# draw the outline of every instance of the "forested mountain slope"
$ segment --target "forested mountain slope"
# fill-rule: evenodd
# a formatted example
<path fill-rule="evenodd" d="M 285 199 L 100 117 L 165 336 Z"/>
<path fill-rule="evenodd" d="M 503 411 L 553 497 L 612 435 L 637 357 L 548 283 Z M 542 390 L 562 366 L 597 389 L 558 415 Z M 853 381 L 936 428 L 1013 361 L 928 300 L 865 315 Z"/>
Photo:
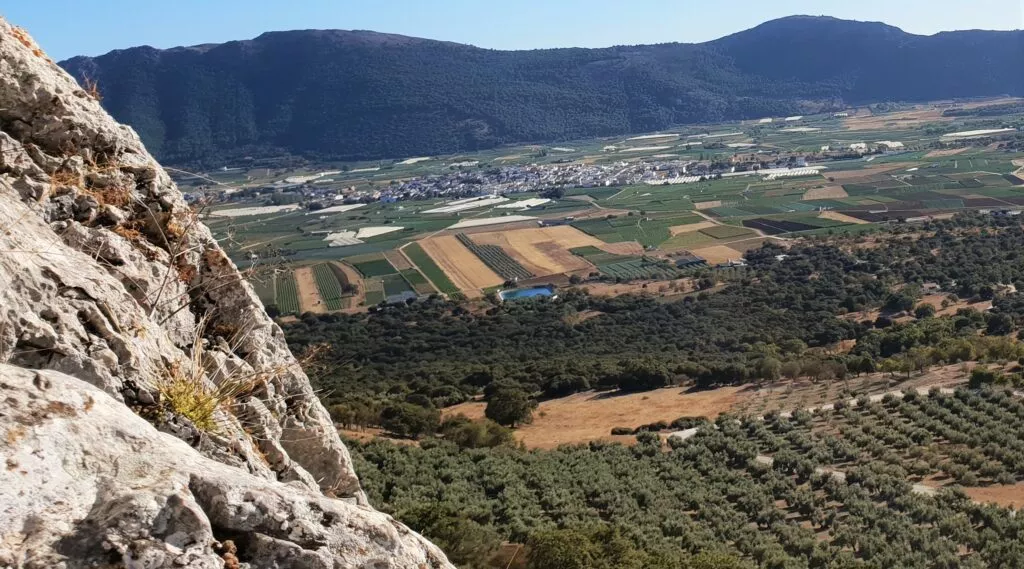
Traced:
<path fill-rule="evenodd" d="M 481 149 L 512 142 L 549 141 L 655 130 L 678 124 L 790 114 L 878 100 L 916 100 L 1023 93 L 1024 33 L 975 31 L 916 36 L 886 25 L 812 17 L 793 17 L 775 21 L 705 44 L 670 44 L 589 49 L 498 51 L 451 43 L 363 31 L 313 30 L 266 33 L 252 40 L 165 50 L 141 47 L 115 51 L 99 57 L 75 57 L 60 64 L 78 78 L 97 82 L 107 111 L 136 128 L 148 146 L 165 161 L 213 163 L 240 156 L 289 152 L 315 157 L 350 158 L 394 157 Z"/>

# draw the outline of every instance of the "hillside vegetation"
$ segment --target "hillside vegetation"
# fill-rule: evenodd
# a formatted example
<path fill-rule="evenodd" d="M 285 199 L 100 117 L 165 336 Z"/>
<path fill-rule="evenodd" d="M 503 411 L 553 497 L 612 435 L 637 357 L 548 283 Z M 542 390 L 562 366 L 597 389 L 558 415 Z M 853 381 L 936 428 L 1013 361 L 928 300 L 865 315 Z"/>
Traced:
<path fill-rule="evenodd" d="M 61 63 L 73 76 L 98 82 L 106 109 L 138 130 L 148 147 L 165 161 L 213 164 L 245 156 L 269 156 L 291 153 L 317 158 L 366 158 L 412 156 L 489 148 L 505 143 L 553 141 L 657 130 L 673 125 L 796 114 L 872 101 L 936 99 L 1022 93 L 1024 55 L 1022 33 L 971 31 L 919 37 L 882 24 L 844 21 L 828 18 L 795 17 L 774 21 L 710 43 L 500 52 L 452 43 L 359 31 L 299 31 L 266 33 L 252 40 L 165 50 L 142 47 L 115 51 L 99 57 L 77 57 Z"/>

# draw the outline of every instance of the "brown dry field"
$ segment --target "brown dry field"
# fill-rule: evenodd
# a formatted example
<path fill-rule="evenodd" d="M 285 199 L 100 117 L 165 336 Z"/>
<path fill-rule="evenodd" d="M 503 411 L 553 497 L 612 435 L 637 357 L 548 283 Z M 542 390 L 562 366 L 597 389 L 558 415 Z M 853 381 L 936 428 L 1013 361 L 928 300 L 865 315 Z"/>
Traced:
<path fill-rule="evenodd" d="M 504 250 L 528 270 L 538 276 L 578 271 L 589 271 L 594 266 L 581 257 L 571 253 L 568 249 L 577 247 L 590 246 L 603 248 L 606 243 L 571 226 L 564 225 L 551 227 L 538 227 L 508 231 L 498 231 L 474 234 L 472 238 L 476 243 L 500 246 Z"/>
<path fill-rule="evenodd" d="M 818 216 L 818 218 L 828 219 L 838 221 L 856 224 L 867 224 L 867 221 L 831 210 L 822 211 Z"/>
<path fill-rule="evenodd" d="M 894 124 L 904 127 L 910 128 L 922 125 L 928 122 L 952 120 L 952 117 L 942 117 L 942 109 L 928 108 L 873 115 L 853 116 L 843 120 L 842 125 L 851 131 L 866 130 L 877 130 L 884 129 L 887 125 Z"/>
<path fill-rule="evenodd" d="M 828 176 L 839 182 L 844 182 L 877 174 L 887 172 L 919 166 L 921 162 L 901 162 L 895 163 L 881 164 L 857 170 L 853 170 L 829 172 Z"/>
<path fill-rule="evenodd" d="M 296 283 L 301 313 L 302 312 L 327 313 L 326 305 L 322 301 L 313 276 L 312 267 L 307 266 L 298 268 L 294 272 L 294 276 Z"/>
<path fill-rule="evenodd" d="M 695 202 L 694 207 L 698 210 L 702 210 L 709 209 L 717 207 L 721 207 L 723 201 L 719 200 L 709 200 L 711 201 Z"/>
<path fill-rule="evenodd" d="M 946 117 L 941 114 L 947 108 L 937 108 L 930 105 L 924 108 L 916 108 L 912 110 L 902 111 L 877 115 L 867 114 L 854 116 L 843 120 L 842 124 L 850 130 L 872 130 L 884 128 L 888 123 L 895 123 L 901 126 L 911 127 L 918 126 L 927 122 L 942 121 L 953 121 L 958 117 Z M 957 108 L 968 109 L 1020 101 L 1020 98 L 1012 97 L 1004 97 L 996 99 L 970 102 L 956 105 Z"/>
<path fill-rule="evenodd" d="M 505 281 L 490 269 L 474 254 L 452 235 L 443 235 L 422 240 L 420 243 L 424 250 L 447 275 L 458 288 L 468 294 L 475 292 L 479 293 L 481 289 L 500 285 Z"/>
<path fill-rule="evenodd" d="M 934 150 L 933 150 L 924 155 L 925 158 L 929 158 L 949 156 L 958 154 L 964 152 L 970 148 L 968 147 L 964 147 L 962 148 Z"/>
<path fill-rule="evenodd" d="M 673 236 L 685 233 L 689 233 L 703 229 L 717 226 L 720 224 L 710 221 L 705 221 L 696 223 L 669 227 L 670 233 Z"/>
<path fill-rule="evenodd" d="M 842 186 L 835 185 L 821 188 L 816 188 L 808 189 L 803 195 L 801 199 L 803 200 L 826 199 L 845 198 L 849 195 Z"/>
<path fill-rule="evenodd" d="M 716 245 L 691 250 L 696 255 L 706 259 L 709 264 L 715 264 L 728 262 L 730 260 L 739 260 L 743 258 L 743 253 L 725 245 Z"/>
<path fill-rule="evenodd" d="M 642 255 L 644 252 L 643 246 L 639 243 L 635 241 L 625 241 L 627 242 L 609 243 L 603 243 L 599 248 L 609 253 L 613 254 L 630 256 L 635 255 Z"/>
<path fill-rule="evenodd" d="M 683 278 L 669 281 L 639 281 L 627 283 L 590 283 L 579 286 L 593 296 L 617 296 L 625 294 L 649 294 L 663 296 L 673 296 L 687 293 L 694 290 L 692 278 Z M 660 291 L 662 286 L 666 286 L 670 289 L 664 292 Z M 679 290 L 672 289 L 678 284 Z"/>
<path fill-rule="evenodd" d="M 562 444 L 583 443 L 595 440 L 632 440 L 632 437 L 614 437 L 609 434 L 613 427 L 634 427 L 661 420 L 669 422 L 683 416 L 704 416 L 712 419 L 733 407 L 739 401 L 741 388 L 725 387 L 708 391 L 688 392 L 683 388 L 675 387 L 641 393 L 621 395 L 606 393 L 585 392 L 558 399 L 542 402 L 534 413 L 534 422 L 516 429 L 516 437 L 530 448 L 552 449 Z M 482 402 L 469 402 L 442 410 L 445 416 L 463 414 L 472 419 L 482 418 L 486 404 Z"/>
<path fill-rule="evenodd" d="M 412 264 L 399 250 L 390 250 L 383 253 L 384 257 L 389 261 L 396 270 L 401 271 L 413 268 Z"/>
<path fill-rule="evenodd" d="M 967 487 L 963 488 L 966 494 L 973 500 L 980 503 L 993 503 L 1003 507 L 1012 507 L 1019 510 L 1024 504 L 1024 482 L 1020 482 L 1012 485 L 994 485 L 986 487 Z"/>

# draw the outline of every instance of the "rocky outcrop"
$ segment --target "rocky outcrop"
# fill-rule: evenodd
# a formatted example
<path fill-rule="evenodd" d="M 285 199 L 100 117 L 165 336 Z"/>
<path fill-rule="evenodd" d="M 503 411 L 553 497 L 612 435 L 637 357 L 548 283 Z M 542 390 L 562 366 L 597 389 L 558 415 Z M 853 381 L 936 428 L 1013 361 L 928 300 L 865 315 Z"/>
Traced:
<path fill-rule="evenodd" d="M 115 122 L 100 108 L 95 90 L 84 89 L 48 59 L 25 32 L 0 19 L 0 344 L 1 380 L 0 448 L 7 463 L 0 488 L 0 565 L 35 567 L 86 566 L 100 558 L 129 567 L 220 566 L 233 555 L 254 567 L 398 567 L 445 566 L 444 557 L 418 536 L 367 506 L 347 452 L 276 324 L 267 317 L 254 292 L 132 130 Z M 177 402 L 180 389 L 192 390 L 213 403 L 207 415 L 192 413 Z M 238 554 L 215 549 L 230 537 Z"/>
<path fill-rule="evenodd" d="M 80 380 L 55 371 L 37 371 L 0 364 L 0 412 L 6 432 L 1 443 L 4 464 L 0 476 L 0 566 L 34 568 L 118 566 L 104 564 L 120 562 L 128 568 L 177 567 L 232 567 L 224 561 L 234 557 L 255 567 L 308 568 L 363 567 L 448 567 L 442 552 L 385 514 L 313 493 L 300 482 L 287 484 L 271 481 L 199 455 L 183 441 L 158 430 L 109 395 Z"/>

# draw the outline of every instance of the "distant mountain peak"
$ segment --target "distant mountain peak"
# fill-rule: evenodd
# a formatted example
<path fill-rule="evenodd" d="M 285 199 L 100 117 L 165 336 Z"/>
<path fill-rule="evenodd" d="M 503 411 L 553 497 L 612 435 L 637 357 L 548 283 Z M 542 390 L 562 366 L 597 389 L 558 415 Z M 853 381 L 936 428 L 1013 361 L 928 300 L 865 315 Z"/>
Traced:
<path fill-rule="evenodd" d="M 61 64 L 74 75 L 98 81 L 108 111 L 136 128 L 148 146 L 166 161 L 219 164 L 234 157 L 297 154 L 336 159 L 359 159 L 451 153 L 519 142 L 548 142 L 658 130 L 680 124 L 803 114 L 851 104 L 895 100 L 917 100 L 1024 93 L 1024 75 L 1006 71 L 1024 68 L 1023 32 L 962 32 L 921 37 L 879 22 L 858 22 L 823 16 L 797 15 L 769 22 L 707 43 L 509 51 L 481 49 L 461 44 L 362 30 L 302 30 L 267 32 L 254 39 L 157 51 L 150 48 L 121 50 L 95 58 L 74 58 Z"/>

